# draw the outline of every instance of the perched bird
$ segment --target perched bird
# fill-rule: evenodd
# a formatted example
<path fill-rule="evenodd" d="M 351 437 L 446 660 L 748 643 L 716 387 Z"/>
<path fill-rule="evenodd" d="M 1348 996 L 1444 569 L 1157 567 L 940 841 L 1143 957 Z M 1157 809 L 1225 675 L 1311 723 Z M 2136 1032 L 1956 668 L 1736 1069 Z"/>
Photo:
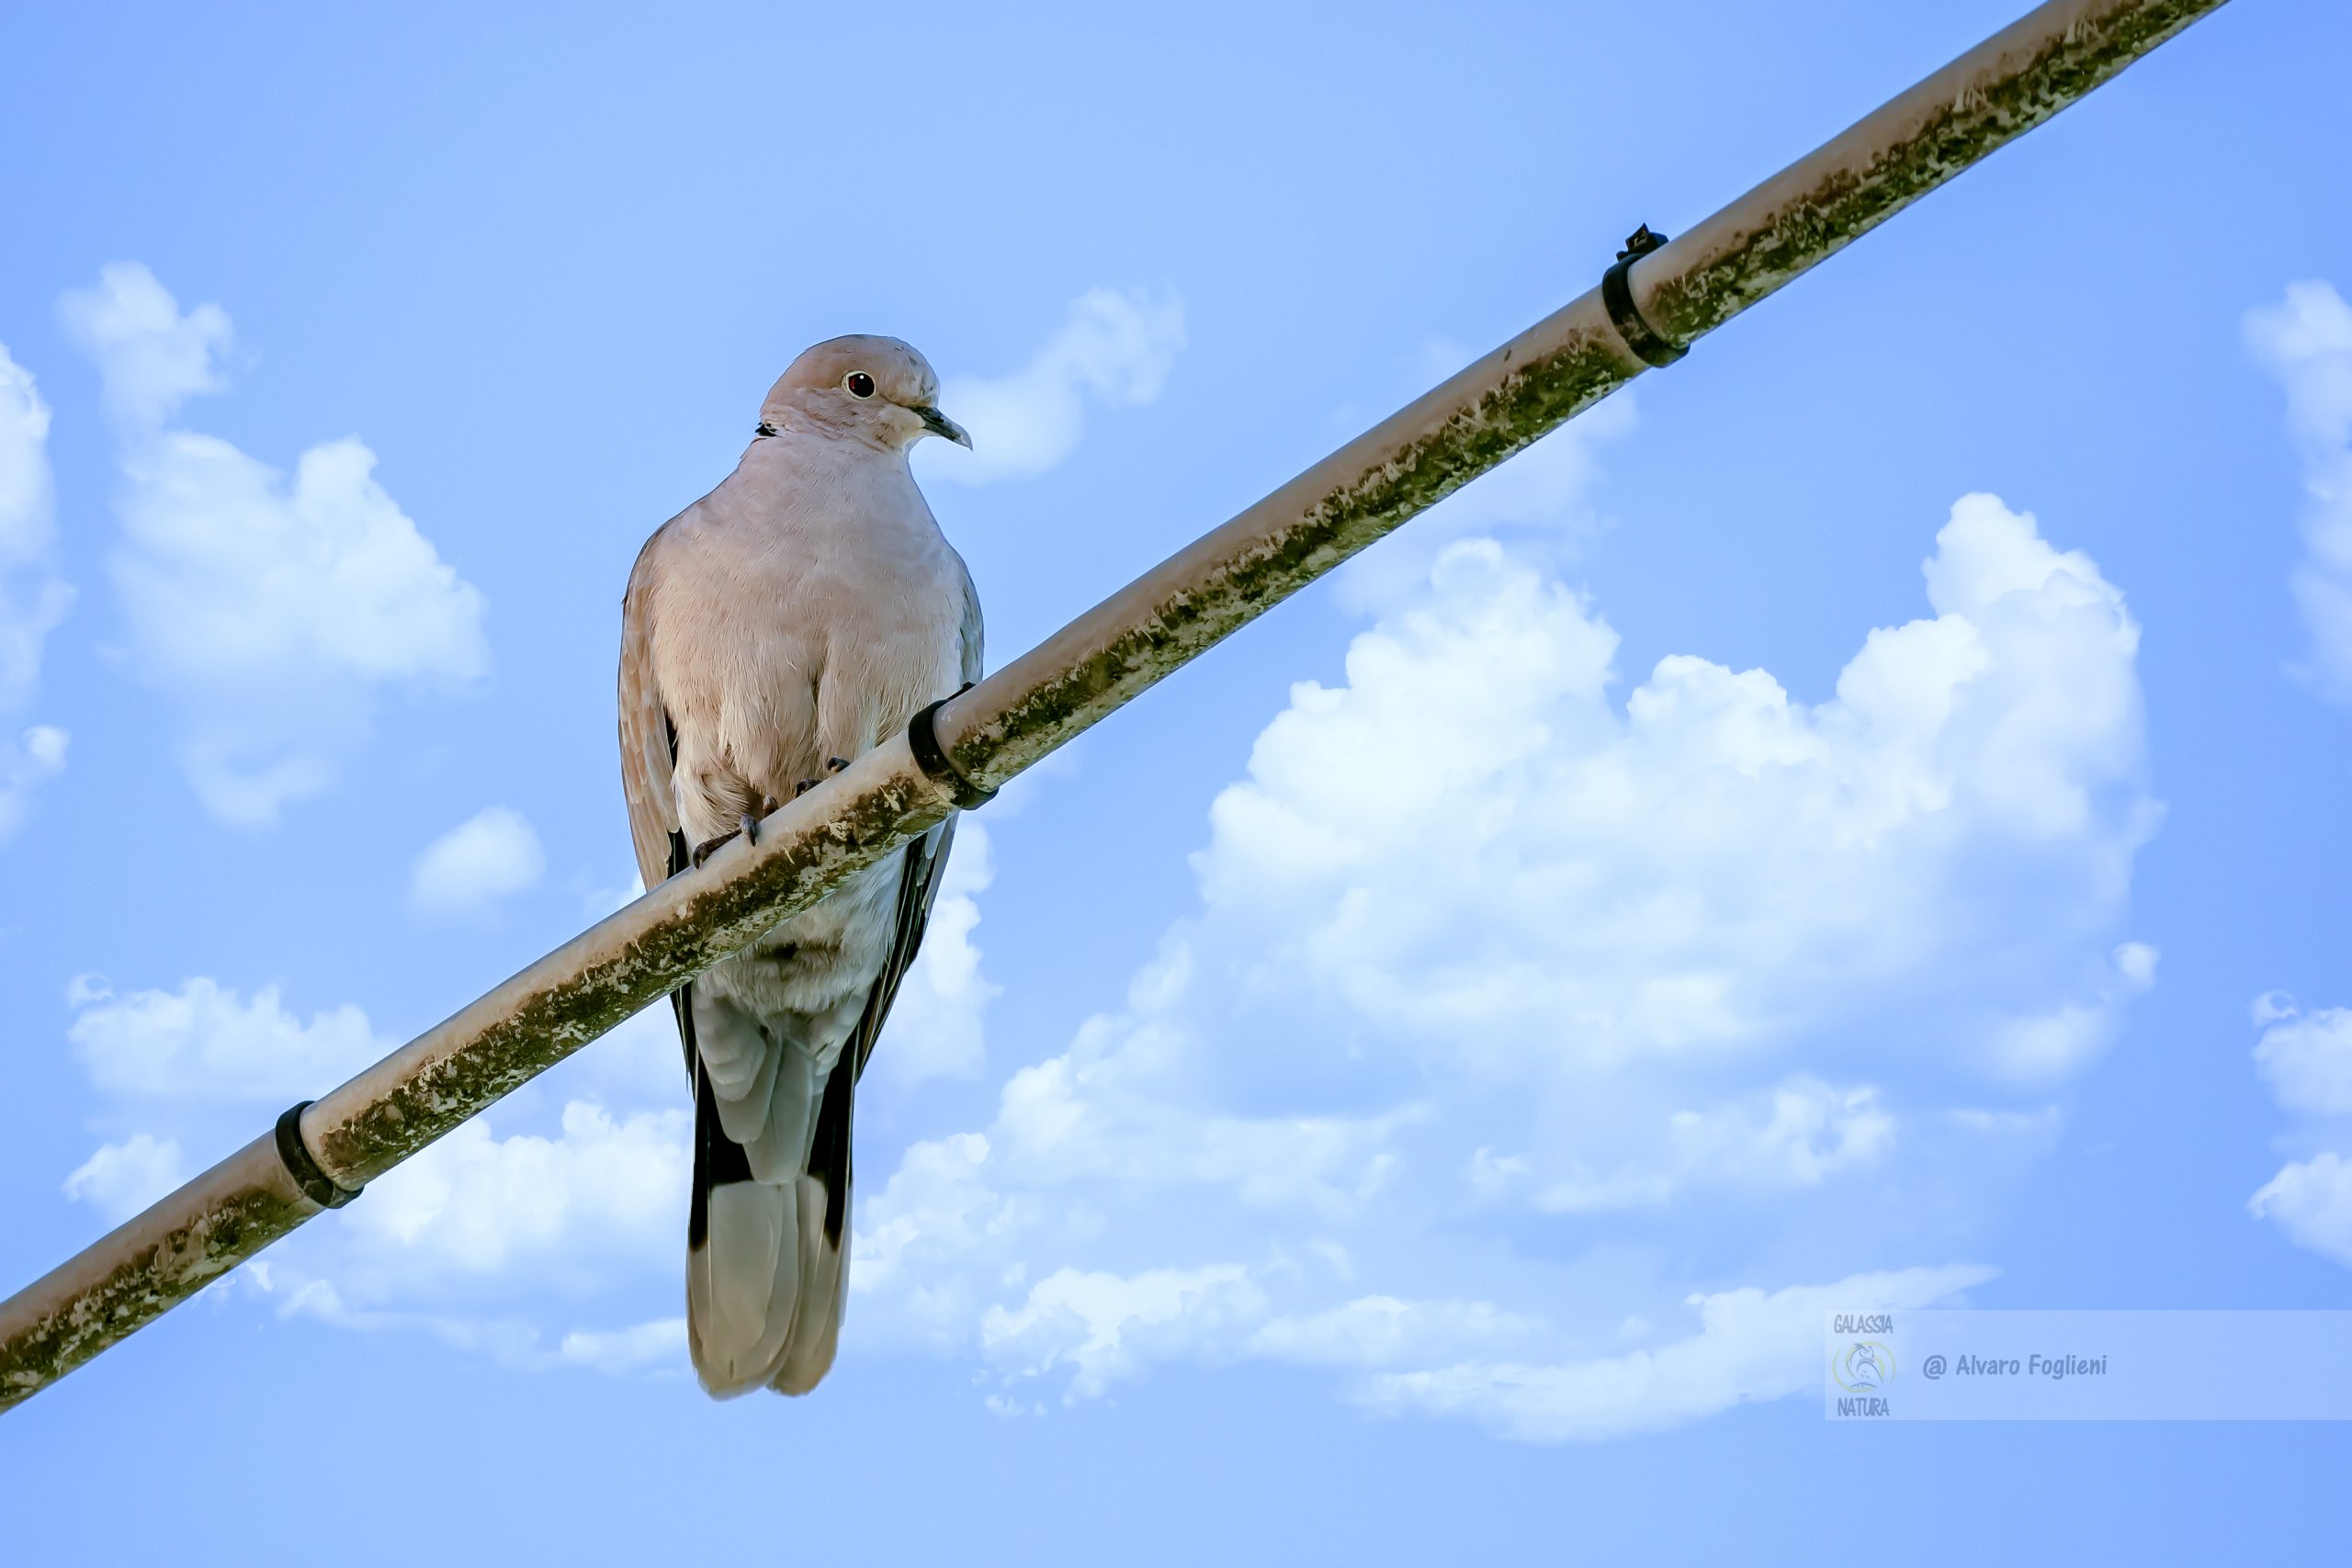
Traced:
<path fill-rule="evenodd" d="M 909 449 L 932 434 L 969 446 L 967 434 L 937 409 L 937 377 L 913 348 L 888 336 L 846 336 L 807 349 L 767 394 L 754 437 L 731 476 L 651 536 L 633 568 L 625 598 L 618 688 L 622 772 L 636 855 L 648 887 L 688 866 L 789 797 L 902 728 L 919 710 L 979 677 L 982 615 L 966 565 L 943 535 L 909 470 Z M 715 1397 L 768 1385 L 789 1394 L 811 1390 L 832 1363 L 845 1300 L 853 1090 L 918 945 L 950 850 L 953 817 L 673 996 L 696 1109 L 687 1262 L 689 1345 L 700 1381 Z"/>

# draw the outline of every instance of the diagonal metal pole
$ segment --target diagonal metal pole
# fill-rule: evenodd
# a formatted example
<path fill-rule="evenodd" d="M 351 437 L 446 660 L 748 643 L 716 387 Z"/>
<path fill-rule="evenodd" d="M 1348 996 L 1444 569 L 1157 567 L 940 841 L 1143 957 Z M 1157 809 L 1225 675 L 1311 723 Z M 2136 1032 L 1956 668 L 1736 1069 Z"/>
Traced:
<path fill-rule="evenodd" d="M 912 737 L 896 737 L 767 819 L 756 846 L 739 840 L 568 942 L 352 1080 L 282 1117 L 275 1128 L 0 1304 L 0 1410 L 29 1397 L 633 1014 L 934 824 L 959 802 L 974 802 L 1366 546 L 1779 288 L 1940 184 L 2098 87 L 2224 0 L 2052 0 L 1660 249 L 1645 230 L 1599 286 L 1359 437 L 936 712 Z"/>

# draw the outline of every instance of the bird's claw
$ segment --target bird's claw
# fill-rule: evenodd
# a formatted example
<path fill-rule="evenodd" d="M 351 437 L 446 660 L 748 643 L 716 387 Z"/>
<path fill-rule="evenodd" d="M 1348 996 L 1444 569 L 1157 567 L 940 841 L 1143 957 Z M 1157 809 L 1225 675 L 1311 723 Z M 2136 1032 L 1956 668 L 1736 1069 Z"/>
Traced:
<path fill-rule="evenodd" d="M 825 781 L 821 778 L 813 777 L 801 779 L 795 787 L 796 797 L 808 792 Z M 827 759 L 825 766 L 829 773 L 837 773 L 850 765 L 847 759 L 833 757 Z"/>
<path fill-rule="evenodd" d="M 777 803 L 771 797 L 764 802 L 763 812 L 757 814 L 748 810 L 740 815 L 737 828 L 696 845 L 691 854 L 692 864 L 698 868 L 724 844 L 740 836 L 754 846 L 758 841 L 758 828 L 762 814 L 775 810 Z"/>

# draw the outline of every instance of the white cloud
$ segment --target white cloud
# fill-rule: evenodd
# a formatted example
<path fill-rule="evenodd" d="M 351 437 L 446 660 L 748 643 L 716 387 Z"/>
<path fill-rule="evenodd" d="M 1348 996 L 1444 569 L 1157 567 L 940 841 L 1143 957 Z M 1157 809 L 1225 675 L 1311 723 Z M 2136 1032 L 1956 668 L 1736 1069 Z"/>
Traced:
<path fill-rule="evenodd" d="M 1690 1186 L 1714 1186 L 1753 1194 L 1816 1184 L 1832 1176 L 1871 1167 L 1894 1140 L 1896 1124 L 1871 1088 L 1840 1089 L 1801 1077 L 1765 1092 L 1702 1111 L 1679 1111 L 1668 1118 L 1663 1149 L 1656 1163 L 1624 1168 L 1596 1178 L 1577 1170 L 1533 1195 L 1536 1206 L 1551 1212 L 1581 1213 L 1665 1204 Z"/>
<path fill-rule="evenodd" d="M 1237 1115 L 1202 1104 L 1194 1074 L 1203 1045 L 1169 1010 L 1185 994 L 1187 967 L 1180 949 L 1137 978 L 1129 1012 L 1088 1020 L 1069 1052 L 1015 1072 L 1001 1092 L 996 1118 L 988 1130 L 921 1142 L 910 1148 L 886 1186 L 859 1204 L 854 1291 L 903 1293 L 915 1302 L 914 1314 L 936 1329 L 953 1305 L 967 1305 L 986 1293 L 987 1281 L 1034 1245 L 1051 1245 L 1090 1226 L 1090 1201 L 1108 1195 L 1131 1202 L 1161 1193 L 1218 1193 L 1250 1210 L 1329 1215 L 1352 1212 L 1382 1190 L 1394 1166 L 1385 1143 L 1418 1114 L 1409 1109 L 1370 1115 Z"/>
<path fill-rule="evenodd" d="M 1057 467 L 1074 452 L 1083 435 L 1087 400 L 1137 406 L 1156 400 L 1184 339 L 1182 310 L 1178 300 L 1097 288 L 1074 301 L 1065 322 L 1020 371 L 997 378 L 953 375 L 943 381 L 941 406 L 969 431 L 974 445 L 970 453 L 923 451 L 925 473 L 971 485 L 1034 477 Z"/>
<path fill-rule="evenodd" d="M 1102 1182 L 1136 1192 L 1194 1187 L 1222 1189 L 1248 1207 L 1343 1213 L 1378 1192 L 1392 1168 L 1382 1147 L 1395 1128 L 1413 1119 L 1410 1110 L 1369 1116 L 1325 1115 L 1245 1116 L 1221 1112 L 1184 1095 L 1183 1081 L 1203 1055 L 1203 1042 L 1162 1011 L 1090 1019 L 1069 1053 L 1016 1072 L 1003 1089 L 991 1137 L 998 1165 L 1012 1181 L 1046 1188 Z"/>
<path fill-rule="evenodd" d="M 1097 1396 L 1114 1381 L 1134 1375 L 1141 1361 L 1193 1353 L 1230 1325 L 1262 1314 L 1266 1297 L 1239 1265 L 1221 1264 L 1188 1269 L 1158 1269 L 1128 1276 L 1064 1268 L 1035 1284 L 1019 1306 L 990 1306 L 979 1327 L 984 1353 L 1021 1379 L 1066 1369 L 1072 1374 L 1067 1397 L 1073 1400 Z"/>
<path fill-rule="evenodd" d="M 226 383 L 214 362 L 230 349 L 233 333 L 227 315 L 217 304 L 205 304 L 183 314 L 173 297 L 143 265 L 117 262 L 104 266 L 95 288 L 67 293 L 59 303 L 60 321 L 100 368 L 103 400 L 111 417 L 127 429 L 143 432 L 168 421 L 188 396 L 224 389 Z"/>
<path fill-rule="evenodd" d="M 2291 1242 L 2352 1268 L 2352 1009 L 2328 1008 L 2304 1014 L 2287 995 L 2273 991 L 2256 998 L 2250 1009 L 2255 1023 L 2267 1026 L 2253 1052 L 2258 1069 L 2281 1108 L 2302 1120 L 2302 1141 L 2335 1145 L 2302 1159 L 2290 1161 L 2247 1201 L 2250 1215 L 2275 1223 Z"/>
<path fill-rule="evenodd" d="M 31 377 L 0 344 L 0 713 L 21 705 L 37 686 L 43 642 L 72 604 L 73 592 L 51 573 L 49 563 L 53 541 L 51 483 L 45 448 L 51 416 Z"/>
<path fill-rule="evenodd" d="M 348 1244 L 335 1262 L 338 1282 L 345 1295 L 370 1301 L 413 1297 L 441 1279 L 528 1272 L 545 1279 L 608 1273 L 615 1259 L 676 1264 L 683 1256 L 692 1117 L 684 1107 L 616 1116 L 594 1101 L 573 1100 L 562 1109 L 560 1135 L 496 1135 L 487 1118 L 477 1117 L 376 1181 L 344 1218 Z"/>
<path fill-rule="evenodd" d="M 2247 1201 L 2252 1216 L 2271 1221 L 2295 1244 L 2352 1268 L 2352 1159 L 2324 1150 L 2311 1158 L 2289 1163 Z"/>
<path fill-rule="evenodd" d="M 1484 1350 L 1531 1337 L 1542 1327 L 1535 1319 L 1503 1310 L 1487 1302 L 1440 1300 L 1408 1301 L 1385 1295 L 1363 1296 L 1310 1315 L 1277 1318 L 1263 1324 L 1250 1338 L 1253 1354 L 1302 1364 L 1344 1368 L 1385 1367 L 1402 1361 L 1425 1361 Z"/>
<path fill-rule="evenodd" d="M 2248 311 L 2244 329 L 2251 348 L 2288 391 L 2289 430 L 2302 459 L 2308 501 L 2301 525 L 2306 551 L 2290 581 L 2312 647 L 2305 674 L 2320 693 L 2340 703 L 2352 703 L 2352 309 L 2329 282 L 2308 280 L 2290 284 L 2280 304 Z"/>
<path fill-rule="evenodd" d="M 182 1183 L 187 1175 L 182 1149 L 176 1142 L 139 1134 L 119 1142 L 107 1143 L 65 1179 L 62 1189 L 67 1199 L 90 1203 L 110 1223 L 118 1224 L 139 1213 Z"/>
<path fill-rule="evenodd" d="M 441 915 L 480 913 L 494 902 L 534 887 L 545 871 L 545 857 L 536 831 L 518 811 L 504 806 L 491 806 L 435 840 L 414 864 L 409 898 L 420 909 Z"/>
<path fill-rule="evenodd" d="M 387 1053 L 393 1043 L 375 1038 L 363 1011 L 348 1004 L 303 1021 L 282 1006 L 278 987 L 263 987 L 248 1003 L 206 976 L 187 980 L 177 992 L 146 989 L 117 999 L 101 983 L 85 976 L 76 980 L 72 996 L 80 1010 L 67 1033 L 75 1057 L 101 1090 L 128 1099 L 199 1100 L 252 1100 L 284 1103 L 330 1089 Z"/>
<path fill-rule="evenodd" d="M 40 725 L 28 728 L 14 741 L 0 739 L 0 841 L 5 841 L 24 820 L 33 790 L 42 782 L 58 774 L 63 768 L 69 742 L 67 732 L 54 726 Z"/>
<path fill-rule="evenodd" d="M 1629 1060 L 1758 1048 L 1869 1016 L 1891 995 L 1939 998 L 1941 1024 L 1903 1023 L 1913 1041 L 2015 1062 L 2004 1032 L 2069 1004 L 2101 1012 L 2127 990 L 2090 934 L 2121 915 L 2132 857 L 2156 818 L 2143 790 L 2136 626 L 2087 557 L 2056 552 L 1993 497 L 1968 496 L 1956 506 L 1926 570 L 1936 617 L 1871 633 L 1826 704 L 1796 703 L 1770 675 L 1673 654 L 1616 710 L 1607 697 L 1617 637 L 1577 599 L 1485 540 L 1454 545 L 1440 558 L 1429 598 L 1355 639 L 1341 688 L 1305 682 L 1253 748 L 1248 779 L 1220 795 L 1199 869 L 1212 918 L 1259 942 L 1267 966 L 1293 965 L 1370 1027 L 1418 1035 L 1466 1069 L 1506 1077 L 1608 1068 Z"/>
<path fill-rule="evenodd" d="M 2027 1080 L 2055 1078 L 2077 1070 L 2102 1052 L 2119 1031 L 2123 1005 L 2153 986 L 2159 954 L 2152 945 L 2137 942 L 2120 944 L 2102 961 L 2089 962 L 2072 998 L 2039 1013 L 2006 1018 L 1992 1028 L 1989 1039 L 1990 1061 L 2007 1077 Z"/>
<path fill-rule="evenodd" d="M 46 455 L 46 441 L 51 416 L 30 372 L 16 362 L 5 345 L 0 344 L 0 565 L 14 566 L 36 558 L 50 546 L 52 532 L 51 479 Z M 16 673 L 13 664 L 0 664 L 0 672 Z"/>
<path fill-rule="evenodd" d="M 221 819 L 252 826 L 272 821 L 282 806 L 327 787 L 342 757 L 366 734 L 374 692 L 385 686 L 457 685 L 487 668 L 481 594 L 458 578 L 373 477 L 376 456 L 355 437 L 323 442 L 302 453 L 290 479 L 220 439 L 165 425 L 186 396 L 222 386 L 213 358 L 228 344 L 228 319 L 210 305 L 185 314 L 143 266 L 107 266 L 95 288 L 66 295 L 60 307 L 67 327 L 96 360 L 123 441 L 122 540 L 109 565 L 129 629 L 130 667 L 182 709 L 181 758 L 204 804 Z"/>
<path fill-rule="evenodd" d="M 1593 1440 L 1668 1428 L 1744 1404 L 1776 1400 L 1821 1387 L 1824 1314 L 1829 1311 L 1915 1308 L 1931 1306 L 1992 1277 L 1990 1269 L 1956 1266 L 1853 1276 L 1831 1285 L 1793 1286 L 1770 1293 L 1749 1287 L 1690 1298 L 1699 1318 L 1698 1333 L 1657 1348 L 1551 1364 L 1469 1361 L 1440 1369 L 1380 1375 L 1365 1390 L 1365 1403 L 1374 1408 L 1470 1418 L 1512 1439 L 1534 1442 Z"/>
<path fill-rule="evenodd" d="M 1001 988 L 982 975 L 980 951 L 972 938 L 979 919 L 978 897 L 994 878 L 992 846 L 986 829 L 969 815 L 958 821 L 951 855 L 917 960 L 903 981 L 870 1069 L 904 1087 L 933 1077 L 973 1077 L 985 1063 L 985 1012 Z"/>
<path fill-rule="evenodd" d="M 332 1279 L 306 1275 L 299 1269 L 248 1265 L 212 1291 L 249 1294 L 273 1303 L 280 1318 L 304 1317 L 342 1328 L 368 1333 L 422 1332 L 461 1352 L 486 1356 L 507 1371 L 537 1373 L 557 1370 L 591 1370 L 611 1376 L 683 1376 L 687 1367 L 684 1318 L 655 1319 L 616 1330 L 573 1329 L 548 1347 L 547 1330 L 532 1314 L 511 1312 L 446 1312 L 367 1305 L 348 1298 Z"/>
<path fill-rule="evenodd" d="M 1400 1119 L 1246 1117 L 1208 1112 L 1178 1094 L 1189 1044 L 1154 1036 L 1150 1023 L 1125 1017 L 1092 1020 L 1070 1053 L 1014 1075 L 991 1129 L 915 1144 L 878 1193 L 871 1189 L 858 1205 L 851 1287 L 900 1329 L 938 1347 L 978 1348 L 1015 1378 L 1068 1369 L 1080 1398 L 1150 1360 L 1211 1343 L 1238 1354 L 1240 1339 L 1227 1330 L 1263 1315 L 1269 1304 L 1251 1269 L 1223 1262 L 1173 1269 L 1058 1269 L 1029 1287 L 1027 1259 L 1038 1252 L 1067 1251 L 1102 1239 L 1104 1202 L 1132 1213 L 1164 1197 L 1210 1217 L 1209 1200 L 1221 1196 L 1249 1212 L 1328 1216 L 1357 1210 L 1386 1179 L 1392 1163 L 1380 1145 Z M 1216 1241 L 1216 1224 L 1192 1235 L 1165 1224 L 1134 1238 L 1152 1246 Z"/>
<path fill-rule="evenodd" d="M 616 1374 L 627 1373 L 659 1366 L 684 1368 L 687 1352 L 686 1321 L 681 1316 L 642 1323 L 618 1331 L 604 1332 L 575 1330 L 563 1337 L 558 1353 L 563 1361 Z"/>
<path fill-rule="evenodd" d="M 2283 1109 L 2319 1116 L 2352 1116 L 2352 1009 L 2328 1008 L 2305 1015 L 2290 1009 L 2265 1031 L 2254 1053 L 2261 1073 Z"/>
<path fill-rule="evenodd" d="M 1034 1203 L 1000 1194 L 989 1183 L 989 1142 L 983 1134 L 966 1133 L 911 1145 L 879 1192 L 869 1191 L 858 1205 L 851 1289 L 861 1293 L 894 1292 L 913 1301 L 915 1314 L 950 1329 L 967 1297 L 954 1271 L 975 1261 L 1001 1266 L 1010 1246 L 1038 1227 L 1043 1215 Z"/>
<path fill-rule="evenodd" d="M 45 448 L 51 416 L 31 377 L 0 344 L 0 716 L 20 708 L 36 693 L 45 640 L 70 609 L 74 593 L 53 571 L 51 481 Z M 9 837 L 24 818 L 35 785 L 62 769 L 66 746 L 66 732 L 53 726 L 39 724 L 14 739 L 0 738 L 0 841 Z"/>

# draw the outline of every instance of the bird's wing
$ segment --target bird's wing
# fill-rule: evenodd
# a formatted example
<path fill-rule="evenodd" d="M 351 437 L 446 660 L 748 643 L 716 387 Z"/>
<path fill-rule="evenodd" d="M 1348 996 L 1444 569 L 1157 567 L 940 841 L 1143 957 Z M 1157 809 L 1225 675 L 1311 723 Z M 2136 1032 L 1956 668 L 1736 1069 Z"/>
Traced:
<path fill-rule="evenodd" d="M 849 1044 L 854 1075 L 862 1076 L 905 974 L 919 949 L 938 890 L 954 835 L 956 818 L 952 817 L 907 846 L 896 908 L 894 939 L 884 966 L 876 981 Z"/>
<path fill-rule="evenodd" d="M 977 591 L 967 570 L 962 575 L 963 601 L 960 626 L 961 646 L 961 680 L 967 685 L 980 680 L 983 670 L 984 623 Z"/>
<path fill-rule="evenodd" d="M 952 816 L 909 846 L 904 858 L 892 947 L 850 1043 L 854 1073 L 862 1076 L 907 969 L 912 964 L 936 899 L 953 840 L 956 817 Z M 978 681 L 982 668 L 983 625 L 977 593 L 967 573 L 964 577 L 961 624 L 961 676 L 967 683 Z"/>
<path fill-rule="evenodd" d="M 618 680 L 618 719 L 623 786 L 636 856 L 645 886 L 650 889 L 683 867 L 685 845 L 673 787 L 675 735 L 658 684 L 652 659 L 652 581 L 658 570 L 656 551 L 662 536 L 658 532 L 639 556 L 625 596 Z"/>

